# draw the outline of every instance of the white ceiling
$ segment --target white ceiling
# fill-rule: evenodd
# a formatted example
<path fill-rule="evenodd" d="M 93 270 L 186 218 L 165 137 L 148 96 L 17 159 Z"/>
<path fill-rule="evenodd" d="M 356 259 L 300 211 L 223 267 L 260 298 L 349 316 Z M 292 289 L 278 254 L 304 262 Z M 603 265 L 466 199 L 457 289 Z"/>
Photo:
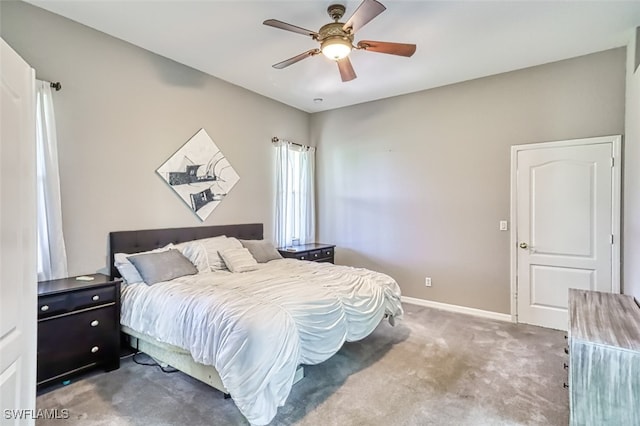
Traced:
<path fill-rule="evenodd" d="M 321 55 L 306 59 L 283 70 L 275 70 L 271 65 L 318 46 L 310 37 L 261 25 L 265 19 L 273 18 L 316 31 L 331 20 L 325 11 L 330 4 L 341 3 L 348 7 L 343 22 L 359 5 L 361 1 L 270 1 L 204 1 L 163 0 L 131 1 L 103 0 L 83 1 L 27 0 L 33 4 L 219 78 L 308 112 L 321 111 L 416 91 L 550 62 L 626 45 L 635 27 L 640 25 L 640 1 L 493 1 L 418 1 L 381 0 L 388 9 L 355 34 L 355 41 L 364 39 L 417 44 L 417 52 L 410 58 L 354 50 L 350 58 L 359 78 L 347 83 L 341 82 L 337 66 Z M 313 98 L 322 98 L 323 102 L 315 103 Z"/>

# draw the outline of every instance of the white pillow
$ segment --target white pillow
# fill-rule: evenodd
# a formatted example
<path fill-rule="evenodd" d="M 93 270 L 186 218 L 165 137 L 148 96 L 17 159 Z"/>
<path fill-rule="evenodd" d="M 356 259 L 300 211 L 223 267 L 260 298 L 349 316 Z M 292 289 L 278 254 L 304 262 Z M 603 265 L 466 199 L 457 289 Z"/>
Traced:
<path fill-rule="evenodd" d="M 114 258 L 114 264 L 123 279 L 125 284 L 130 284 L 144 282 L 135 266 L 128 260 L 128 256 L 147 253 L 151 253 L 170 250 L 173 246 L 172 242 L 164 247 L 145 252 L 129 254 L 121 253 L 115 253 Z"/>
<path fill-rule="evenodd" d="M 212 271 L 225 270 L 228 268 L 222 258 L 220 257 L 219 252 L 224 250 L 243 247 L 239 240 L 235 238 L 227 238 L 226 235 L 198 240 L 194 240 L 203 245 L 207 255 L 209 265 Z"/>
<path fill-rule="evenodd" d="M 238 273 L 252 271 L 258 269 L 258 264 L 249 251 L 249 250 L 243 247 L 244 248 L 231 248 L 220 252 L 220 255 L 224 261 L 229 270 L 234 273 Z"/>
<path fill-rule="evenodd" d="M 207 253 L 203 244 L 198 241 L 190 241 L 175 245 L 174 248 L 178 249 L 185 257 L 191 261 L 197 269 L 199 273 L 201 272 L 205 272 L 210 270 Z"/>

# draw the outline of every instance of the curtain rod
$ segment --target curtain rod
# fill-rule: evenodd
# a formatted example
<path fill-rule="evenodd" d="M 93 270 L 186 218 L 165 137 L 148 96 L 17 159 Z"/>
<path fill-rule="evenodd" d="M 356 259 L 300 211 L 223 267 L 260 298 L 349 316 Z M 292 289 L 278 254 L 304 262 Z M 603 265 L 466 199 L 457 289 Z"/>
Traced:
<path fill-rule="evenodd" d="M 309 146 L 304 145 L 297 143 L 291 142 L 286 140 L 281 140 L 292 145 L 300 146 L 299 147 L 307 149 L 312 148 Z M 272 137 L 272 143 L 274 144 L 280 141 L 282 141 L 277 137 Z"/>
<path fill-rule="evenodd" d="M 42 82 L 49 83 L 50 87 L 56 90 L 56 91 L 60 91 L 62 88 L 62 86 L 60 82 L 50 82 L 45 80 L 41 80 L 44 81 Z"/>
<path fill-rule="evenodd" d="M 41 79 L 36 78 L 36 81 L 40 81 L 46 83 L 48 83 L 50 87 L 56 90 L 56 91 L 60 91 L 62 89 L 62 85 L 59 81 L 57 82 L 51 82 L 47 80 Z"/>

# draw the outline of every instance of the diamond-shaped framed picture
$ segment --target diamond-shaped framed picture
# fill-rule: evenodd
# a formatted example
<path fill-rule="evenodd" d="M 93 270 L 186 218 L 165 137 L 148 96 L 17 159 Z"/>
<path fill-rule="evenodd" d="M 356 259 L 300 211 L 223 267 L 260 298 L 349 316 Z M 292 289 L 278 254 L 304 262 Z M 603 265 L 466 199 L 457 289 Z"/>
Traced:
<path fill-rule="evenodd" d="M 227 195 L 239 180 L 239 176 L 217 146 L 204 129 L 200 129 L 194 136 L 187 141 L 184 145 L 156 170 L 157 173 L 199 218 L 204 221 Z"/>

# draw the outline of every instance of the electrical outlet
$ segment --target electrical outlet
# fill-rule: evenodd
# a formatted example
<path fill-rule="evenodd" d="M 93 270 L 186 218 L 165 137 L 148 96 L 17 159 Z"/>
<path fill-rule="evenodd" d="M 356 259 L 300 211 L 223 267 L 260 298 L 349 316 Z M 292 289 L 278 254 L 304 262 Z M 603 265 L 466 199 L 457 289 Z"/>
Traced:
<path fill-rule="evenodd" d="M 430 277 L 426 277 L 425 280 L 425 286 L 427 287 L 431 287 L 432 285 L 431 279 Z"/>

